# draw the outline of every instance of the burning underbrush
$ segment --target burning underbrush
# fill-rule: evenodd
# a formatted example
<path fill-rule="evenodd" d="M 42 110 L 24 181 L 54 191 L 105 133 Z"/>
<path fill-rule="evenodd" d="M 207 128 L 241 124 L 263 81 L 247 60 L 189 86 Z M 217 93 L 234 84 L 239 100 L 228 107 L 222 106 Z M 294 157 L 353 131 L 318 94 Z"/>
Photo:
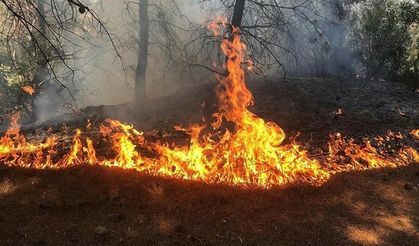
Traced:
<path fill-rule="evenodd" d="M 69 130 L 65 128 L 57 132 L 50 131 L 35 136 L 29 140 L 20 132 L 17 113 L 11 117 L 11 126 L 0 141 L 0 162 L 5 165 L 39 169 L 55 169 L 81 165 L 96 165 L 135 170 L 149 174 L 214 183 L 224 183 L 234 185 L 268 187 L 295 182 L 306 182 L 317 186 L 328 180 L 330 176 L 338 172 L 387 167 L 396 167 L 419 162 L 418 145 L 418 130 L 413 130 L 409 135 L 389 131 L 386 135 L 361 140 L 347 139 L 338 133 L 331 134 L 327 148 L 318 159 L 314 158 L 295 141 L 289 144 L 284 144 L 286 136 L 283 130 L 275 123 L 266 121 L 248 110 L 249 105 L 253 105 L 253 96 L 245 84 L 246 46 L 240 41 L 239 30 L 235 28 L 231 38 L 225 38 L 221 47 L 227 58 L 225 67 L 228 72 L 227 77 L 221 79 L 216 91 L 218 99 L 218 110 L 213 116 L 211 122 L 192 126 L 186 129 L 177 127 L 165 136 L 139 131 L 132 126 L 111 119 L 94 126 L 89 121 L 84 129 Z M 178 136 L 170 141 L 166 140 L 172 136 Z"/>
<path fill-rule="evenodd" d="M 237 142 L 240 135 L 231 140 L 228 131 L 216 133 L 208 139 L 209 135 L 202 135 L 203 128 L 182 129 L 178 127 L 160 136 L 154 132 L 143 133 L 128 125 L 115 120 L 107 120 L 99 126 L 87 125 L 85 130 L 64 128 L 59 131 L 48 131 L 44 134 L 30 136 L 30 141 L 20 134 L 16 120 L 1 139 L 0 150 L 0 161 L 4 165 L 36 169 L 58 169 L 81 165 L 96 165 L 135 170 L 149 174 L 214 183 L 225 183 L 235 185 L 268 187 L 293 182 L 306 182 L 315 185 L 320 185 L 332 175 L 340 172 L 390 167 L 399 167 L 419 162 L 419 155 L 416 147 L 419 140 L 413 131 L 409 136 L 389 131 L 387 135 L 370 138 L 365 138 L 361 141 L 344 137 L 340 134 L 331 134 L 327 151 L 320 155 L 313 157 L 296 143 L 275 147 L 271 156 L 252 156 L 247 149 L 240 151 L 244 147 Z M 265 158 L 266 163 L 256 163 L 252 165 L 253 158 Z M 259 143 L 262 149 L 267 147 L 260 141 L 253 141 L 254 144 Z M 254 151 L 258 151 L 260 147 L 250 146 Z M 268 150 L 261 155 L 271 154 Z M 240 148 L 232 151 L 232 147 Z"/>

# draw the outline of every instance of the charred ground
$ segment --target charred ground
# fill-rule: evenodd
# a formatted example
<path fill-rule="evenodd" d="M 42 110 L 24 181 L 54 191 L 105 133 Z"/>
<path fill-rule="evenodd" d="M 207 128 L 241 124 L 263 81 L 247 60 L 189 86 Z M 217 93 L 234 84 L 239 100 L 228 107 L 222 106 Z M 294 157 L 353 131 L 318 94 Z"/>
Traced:
<path fill-rule="evenodd" d="M 321 187 L 294 185 L 268 190 L 245 190 L 240 188 L 172 180 L 148 176 L 132 171 L 94 167 L 80 167 L 56 171 L 41 171 L 4 168 L 0 169 L 0 244 L 78 245 L 103 244 L 203 244 L 207 245 L 228 244 L 258 245 L 263 244 L 287 244 L 291 245 L 314 244 L 380 244 L 397 245 L 416 244 L 419 239 L 418 235 L 419 219 L 418 197 L 419 170 L 416 164 L 403 168 L 343 173 L 335 176 Z M 359 139 L 363 137 L 383 134 L 389 130 L 407 133 L 419 125 L 419 94 L 400 84 L 383 81 L 370 81 L 351 79 L 293 79 L 289 80 L 254 81 L 248 84 L 254 94 L 256 103 L 251 110 L 267 120 L 277 122 L 289 136 L 302 135 L 297 139 L 315 156 L 321 159 L 320 151 L 325 148 L 329 133 L 336 132 Z M 145 129 L 148 138 L 165 138 L 171 141 L 186 141 L 185 136 L 172 130 L 172 125 L 198 123 L 202 115 L 210 115 L 214 107 L 213 85 L 204 85 L 197 88 L 179 91 L 176 96 L 150 101 L 145 105 L 127 105 L 92 107 L 84 110 L 77 116 L 64 116 L 48 121 L 40 126 L 26 128 L 27 133 L 52 126 L 59 129 L 64 120 L 70 128 L 84 126 L 89 117 L 95 125 L 103 119 L 109 117 L 132 123 L 139 129 Z M 334 114 L 339 109 L 343 109 L 343 114 Z M 418 142 L 409 144 L 418 148 Z"/>
<path fill-rule="evenodd" d="M 389 130 L 405 132 L 418 127 L 419 117 L 418 107 L 419 103 L 419 93 L 404 85 L 385 81 L 371 81 L 359 79 L 314 79 L 295 78 L 288 80 L 276 79 L 262 80 L 253 80 L 247 84 L 254 95 L 255 103 L 251 110 L 266 120 L 276 122 L 284 129 L 288 136 L 292 136 L 300 132 L 302 137 L 313 135 L 313 139 L 327 138 L 330 132 L 340 132 L 347 136 L 358 137 L 382 134 Z M 200 122 L 203 115 L 208 117 L 216 108 L 216 101 L 213 84 L 179 90 L 176 95 L 150 101 L 143 105 L 100 106 L 87 108 L 81 113 L 84 119 L 90 118 L 95 119 L 99 122 L 104 118 L 109 117 L 132 123 L 139 129 L 151 130 L 156 129 L 162 129 L 171 130 L 173 125 L 181 125 L 186 126 Z M 62 118 L 52 120 L 43 125 L 61 124 Z M 343 115 L 337 115 L 333 113 L 339 109 L 343 109 Z M 75 122 L 80 121 L 80 117 Z"/>

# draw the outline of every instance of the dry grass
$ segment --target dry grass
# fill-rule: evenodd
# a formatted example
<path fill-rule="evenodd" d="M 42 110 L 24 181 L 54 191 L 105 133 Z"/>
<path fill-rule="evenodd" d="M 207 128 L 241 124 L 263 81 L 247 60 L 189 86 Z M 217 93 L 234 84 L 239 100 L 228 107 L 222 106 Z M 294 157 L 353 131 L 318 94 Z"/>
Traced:
<path fill-rule="evenodd" d="M 418 245 L 419 202 L 419 166 L 414 164 L 406 168 L 377 170 L 365 172 L 342 173 L 334 177 L 322 187 L 313 187 L 299 184 L 268 190 L 249 189 L 164 179 L 145 175 L 131 171 L 93 167 L 83 167 L 57 171 L 44 171 L 5 169 L 1 171 L 2 183 L 18 184 L 19 188 L 2 194 L 0 202 L 0 245 L 7 245 L 103 245 L 171 245 L 175 244 L 212 245 L 361 245 Z M 106 232 L 99 235 L 94 230 L 100 226 L 106 227 Z"/>
<path fill-rule="evenodd" d="M 300 184 L 285 186 L 269 190 L 247 189 L 152 177 L 132 171 L 94 167 L 83 167 L 54 171 L 40 171 L 4 168 L 0 167 L 0 245 L 419 245 L 419 165 L 413 164 L 405 168 L 376 170 L 338 174 L 321 187 L 314 187 Z M 389 83 L 369 81 L 307 80 L 296 80 L 271 83 L 254 83 L 251 88 L 255 93 L 256 105 L 251 109 L 264 118 L 279 123 L 289 133 L 303 132 L 300 138 L 310 150 L 324 146 L 329 133 L 338 131 L 357 138 L 367 135 L 383 134 L 388 129 L 405 132 L 418 127 L 419 113 L 414 106 L 418 95 Z M 190 94 L 166 98 L 150 103 L 150 109 L 136 114 L 131 106 L 105 107 L 91 108 L 85 111 L 86 116 L 98 121 L 105 116 L 132 122 L 142 129 L 162 129 L 181 123 L 186 124 L 199 121 L 201 117 L 199 110 L 203 101 L 211 102 L 212 86 L 203 86 Z M 328 116 L 338 108 L 344 109 L 347 115 L 337 118 Z M 71 126 L 85 126 L 85 121 L 78 118 L 67 124 Z M 48 123 L 61 125 L 61 119 L 56 119 Z M 402 116 L 396 111 L 400 107 L 407 116 Z"/>

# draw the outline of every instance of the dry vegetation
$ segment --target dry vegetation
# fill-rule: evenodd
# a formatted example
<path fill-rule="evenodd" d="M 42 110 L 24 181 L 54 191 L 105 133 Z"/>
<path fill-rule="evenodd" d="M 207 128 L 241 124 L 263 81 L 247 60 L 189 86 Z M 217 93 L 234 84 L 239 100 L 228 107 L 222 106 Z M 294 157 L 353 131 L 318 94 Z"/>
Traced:
<path fill-rule="evenodd" d="M 84 167 L 59 171 L 38 171 L 7 169 L 2 170 L 0 241 L 2 245 L 116 245 L 171 245 L 175 244 L 216 245 L 222 244 L 243 245 L 372 245 L 416 245 L 418 238 L 418 202 L 419 192 L 417 188 L 419 170 L 417 164 L 406 168 L 339 174 L 322 187 L 292 186 L 269 190 L 250 190 L 191 182 L 183 182 L 145 176 L 138 173 L 116 169 L 88 168 Z"/>
<path fill-rule="evenodd" d="M 226 244 L 237 245 L 400 245 L 416 245 L 419 239 L 418 229 L 419 225 L 419 166 L 413 164 L 403 168 L 341 173 L 331 178 L 327 183 L 320 187 L 297 184 L 266 190 L 241 188 L 151 177 L 134 171 L 84 166 L 56 171 L 47 171 L 7 168 L 2 167 L 0 171 L 0 244 L 5 245 L 171 245 L 175 244 L 214 245 Z M 264 118 L 278 122 L 292 136 L 301 131 L 300 139 L 317 159 L 317 150 L 324 148 L 329 132 L 339 131 L 347 135 L 357 137 L 381 134 L 388 130 L 406 132 L 417 127 L 418 117 L 417 104 L 419 95 L 403 86 L 397 87 L 387 82 L 356 80 L 293 79 L 292 83 L 288 81 L 256 81 L 250 84 L 257 103 L 252 109 Z M 138 114 L 126 114 L 123 110 L 133 110 L 133 105 L 89 108 L 84 111 L 85 118 L 91 117 L 94 121 L 111 116 L 115 118 L 131 122 L 143 129 L 160 129 L 149 133 L 149 137 L 166 135 L 174 124 L 198 122 L 200 118 L 199 110 L 203 101 L 210 102 L 213 95 L 211 86 L 204 86 L 176 97 L 169 97 L 157 102 L 149 102 L 148 112 L 140 109 Z M 67 122 L 70 127 L 86 124 L 82 116 Z M 44 127 L 63 121 L 62 117 L 46 123 Z M 341 107 L 345 114 L 337 116 L 332 113 Z M 180 141 L 183 136 L 172 136 L 175 141 Z M 418 149 L 418 142 L 409 144 Z M 203 111 L 212 111 L 208 105 Z"/>

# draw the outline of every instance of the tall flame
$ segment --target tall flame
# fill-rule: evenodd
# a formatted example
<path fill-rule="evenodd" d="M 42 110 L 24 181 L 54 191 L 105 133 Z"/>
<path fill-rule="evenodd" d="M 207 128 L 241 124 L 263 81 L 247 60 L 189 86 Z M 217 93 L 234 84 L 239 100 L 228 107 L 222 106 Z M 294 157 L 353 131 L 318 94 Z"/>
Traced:
<path fill-rule="evenodd" d="M 233 28 L 233 39 L 224 39 L 221 48 L 227 58 L 226 66 L 228 73 L 227 77 L 221 80 L 216 90 L 219 101 L 219 111 L 213 116 L 216 120 L 212 125 L 215 131 L 225 131 L 218 140 L 214 140 L 215 135 L 205 133 L 206 128 L 203 126 L 191 128 L 191 140 L 190 147 L 172 149 L 164 146 L 159 148 L 161 156 L 160 162 L 164 168 L 163 173 L 170 175 L 179 175 L 184 178 L 201 180 L 209 182 L 222 182 L 247 185 L 269 186 L 273 184 L 282 184 L 299 180 L 315 183 L 321 183 L 329 177 L 329 173 L 321 169 L 319 162 L 308 158 L 305 151 L 301 151 L 299 146 L 295 144 L 280 146 L 285 138 L 285 133 L 279 126 L 272 122 L 266 122 L 248 110 L 248 106 L 253 104 L 252 94 L 245 85 L 245 73 L 242 67 L 245 56 L 246 46 L 241 42 L 238 28 Z M 234 129 L 222 129 L 223 120 L 232 123 Z"/>

